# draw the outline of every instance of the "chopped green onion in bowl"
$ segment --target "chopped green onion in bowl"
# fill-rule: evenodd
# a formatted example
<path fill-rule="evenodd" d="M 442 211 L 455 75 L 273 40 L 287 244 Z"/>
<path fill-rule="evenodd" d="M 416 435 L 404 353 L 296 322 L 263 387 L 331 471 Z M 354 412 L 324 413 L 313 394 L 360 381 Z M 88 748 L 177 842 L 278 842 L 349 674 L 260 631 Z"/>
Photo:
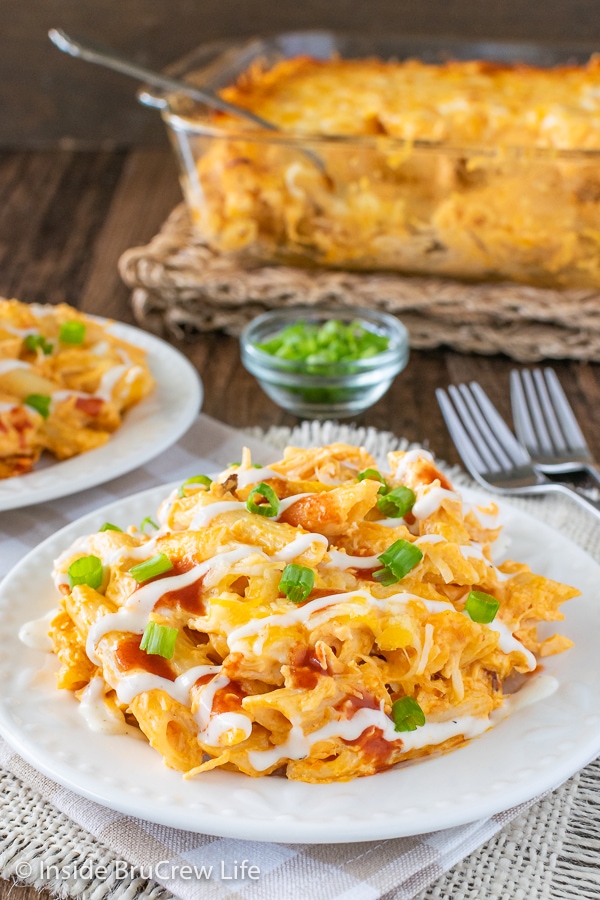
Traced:
<path fill-rule="evenodd" d="M 302 320 L 287 326 L 264 343 L 256 343 L 257 348 L 264 352 L 282 359 L 300 362 L 307 372 L 315 374 L 328 374 L 332 366 L 345 367 L 351 372 L 353 362 L 362 359 L 368 359 L 388 349 L 390 338 L 367 328 L 358 319 L 346 324 L 338 319 L 330 319 L 321 325 Z"/>
<path fill-rule="evenodd" d="M 241 337 L 241 351 L 243 366 L 257 378 L 262 388 L 278 405 L 300 416 L 311 418 L 342 418 L 358 414 L 373 404 L 388 390 L 394 378 L 407 364 L 409 351 L 408 331 L 396 317 L 370 309 L 304 307 L 272 311 L 256 318 L 245 329 Z"/>

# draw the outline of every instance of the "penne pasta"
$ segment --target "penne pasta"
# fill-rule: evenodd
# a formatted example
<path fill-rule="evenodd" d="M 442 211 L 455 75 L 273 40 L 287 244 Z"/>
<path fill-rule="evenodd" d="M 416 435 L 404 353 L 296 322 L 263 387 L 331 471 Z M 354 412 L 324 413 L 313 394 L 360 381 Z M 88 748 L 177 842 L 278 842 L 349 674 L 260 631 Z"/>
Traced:
<path fill-rule="evenodd" d="M 63 460 L 103 445 L 120 426 L 124 412 L 147 396 L 153 387 L 153 382 L 142 350 L 114 337 L 105 325 L 83 315 L 65 304 L 47 307 L 0 299 L 0 479 L 30 472 L 44 450 Z"/>
<path fill-rule="evenodd" d="M 569 639 L 556 634 L 538 634 L 538 624 L 561 620 L 560 605 L 579 591 L 531 572 L 525 564 L 511 561 L 495 566 L 490 552 L 500 528 L 484 526 L 473 509 L 465 514 L 460 496 L 426 451 L 391 454 L 389 474 L 375 471 L 375 462 L 364 451 L 340 444 L 309 451 L 288 450 L 283 460 L 263 470 L 253 468 L 248 454 L 216 478 L 187 481 L 161 504 L 158 529 L 147 536 L 134 527 L 82 536 L 56 560 L 54 578 L 63 600 L 49 632 L 61 664 L 58 683 L 88 705 L 92 696 L 107 709 L 94 720 L 115 723 L 115 715 L 137 729 L 170 767 L 191 778 L 221 766 L 255 778 L 276 773 L 315 784 L 371 775 L 401 762 L 455 749 L 493 726 L 504 712 L 506 678 L 533 679 L 540 658 L 568 649 Z"/>

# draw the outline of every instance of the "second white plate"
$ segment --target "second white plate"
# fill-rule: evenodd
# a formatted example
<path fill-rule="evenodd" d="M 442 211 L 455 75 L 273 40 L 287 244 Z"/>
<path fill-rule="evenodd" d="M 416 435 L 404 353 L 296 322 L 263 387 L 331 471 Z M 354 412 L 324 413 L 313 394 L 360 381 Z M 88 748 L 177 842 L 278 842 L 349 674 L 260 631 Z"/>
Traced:
<path fill-rule="evenodd" d="M 156 383 L 154 391 L 138 405 L 126 413 L 122 425 L 104 446 L 64 461 L 45 461 L 26 475 L 0 480 L 0 511 L 23 507 L 76 493 L 106 482 L 138 467 L 157 456 L 179 439 L 193 423 L 200 409 L 203 397 L 202 383 L 197 372 L 183 354 L 169 344 L 146 332 L 123 323 L 114 322 L 109 326 L 112 334 L 146 351 L 148 364 Z"/>

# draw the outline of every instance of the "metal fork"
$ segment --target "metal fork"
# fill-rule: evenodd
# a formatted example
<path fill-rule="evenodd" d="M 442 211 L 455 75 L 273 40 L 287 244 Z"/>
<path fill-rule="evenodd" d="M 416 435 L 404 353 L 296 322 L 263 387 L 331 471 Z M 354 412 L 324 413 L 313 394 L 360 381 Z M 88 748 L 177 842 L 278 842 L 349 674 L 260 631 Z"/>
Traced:
<path fill-rule="evenodd" d="M 557 376 L 553 369 L 547 367 L 542 373 L 541 369 L 517 371 L 511 371 L 510 379 L 513 416 L 517 436 L 528 452 L 535 467 L 546 473 L 557 474 L 586 471 L 600 484 L 600 470 L 596 464 Z"/>
<path fill-rule="evenodd" d="M 487 489 L 500 494 L 534 494 L 557 493 L 566 495 L 600 519 L 600 507 L 566 484 L 552 481 L 534 468 L 527 452 L 518 442 L 479 384 L 473 382 L 469 385 L 449 386 L 448 393 L 440 388 L 435 391 L 446 424 L 457 449 L 467 468 L 475 480 Z"/>

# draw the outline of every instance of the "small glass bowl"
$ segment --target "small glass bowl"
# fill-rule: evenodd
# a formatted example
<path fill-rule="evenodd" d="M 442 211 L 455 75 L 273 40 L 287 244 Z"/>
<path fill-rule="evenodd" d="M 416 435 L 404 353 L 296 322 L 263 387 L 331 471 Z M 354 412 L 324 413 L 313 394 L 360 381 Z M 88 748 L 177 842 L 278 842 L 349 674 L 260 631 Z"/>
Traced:
<path fill-rule="evenodd" d="M 371 406 L 383 396 L 390 387 L 396 375 L 405 368 L 409 357 L 409 335 L 404 325 L 392 315 L 363 308 L 292 307 L 268 312 L 252 320 L 244 330 L 240 338 L 242 363 L 249 372 L 254 375 L 265 392 L 277 405 L 300 417 L 317 419 L 344 418 L 356 415 Z M 325 374 L 322 367 L 309 366 L 305 361 L 281 359 L 260 349 L 257 345 L 266 341 L 287 326 L 301 320 L 311 324 L 323 324 L 332 319 L 348 324 L 356 320 L 366 328 L 389 339 L 388 349 L 369 358 L 329 363 Z"/>

